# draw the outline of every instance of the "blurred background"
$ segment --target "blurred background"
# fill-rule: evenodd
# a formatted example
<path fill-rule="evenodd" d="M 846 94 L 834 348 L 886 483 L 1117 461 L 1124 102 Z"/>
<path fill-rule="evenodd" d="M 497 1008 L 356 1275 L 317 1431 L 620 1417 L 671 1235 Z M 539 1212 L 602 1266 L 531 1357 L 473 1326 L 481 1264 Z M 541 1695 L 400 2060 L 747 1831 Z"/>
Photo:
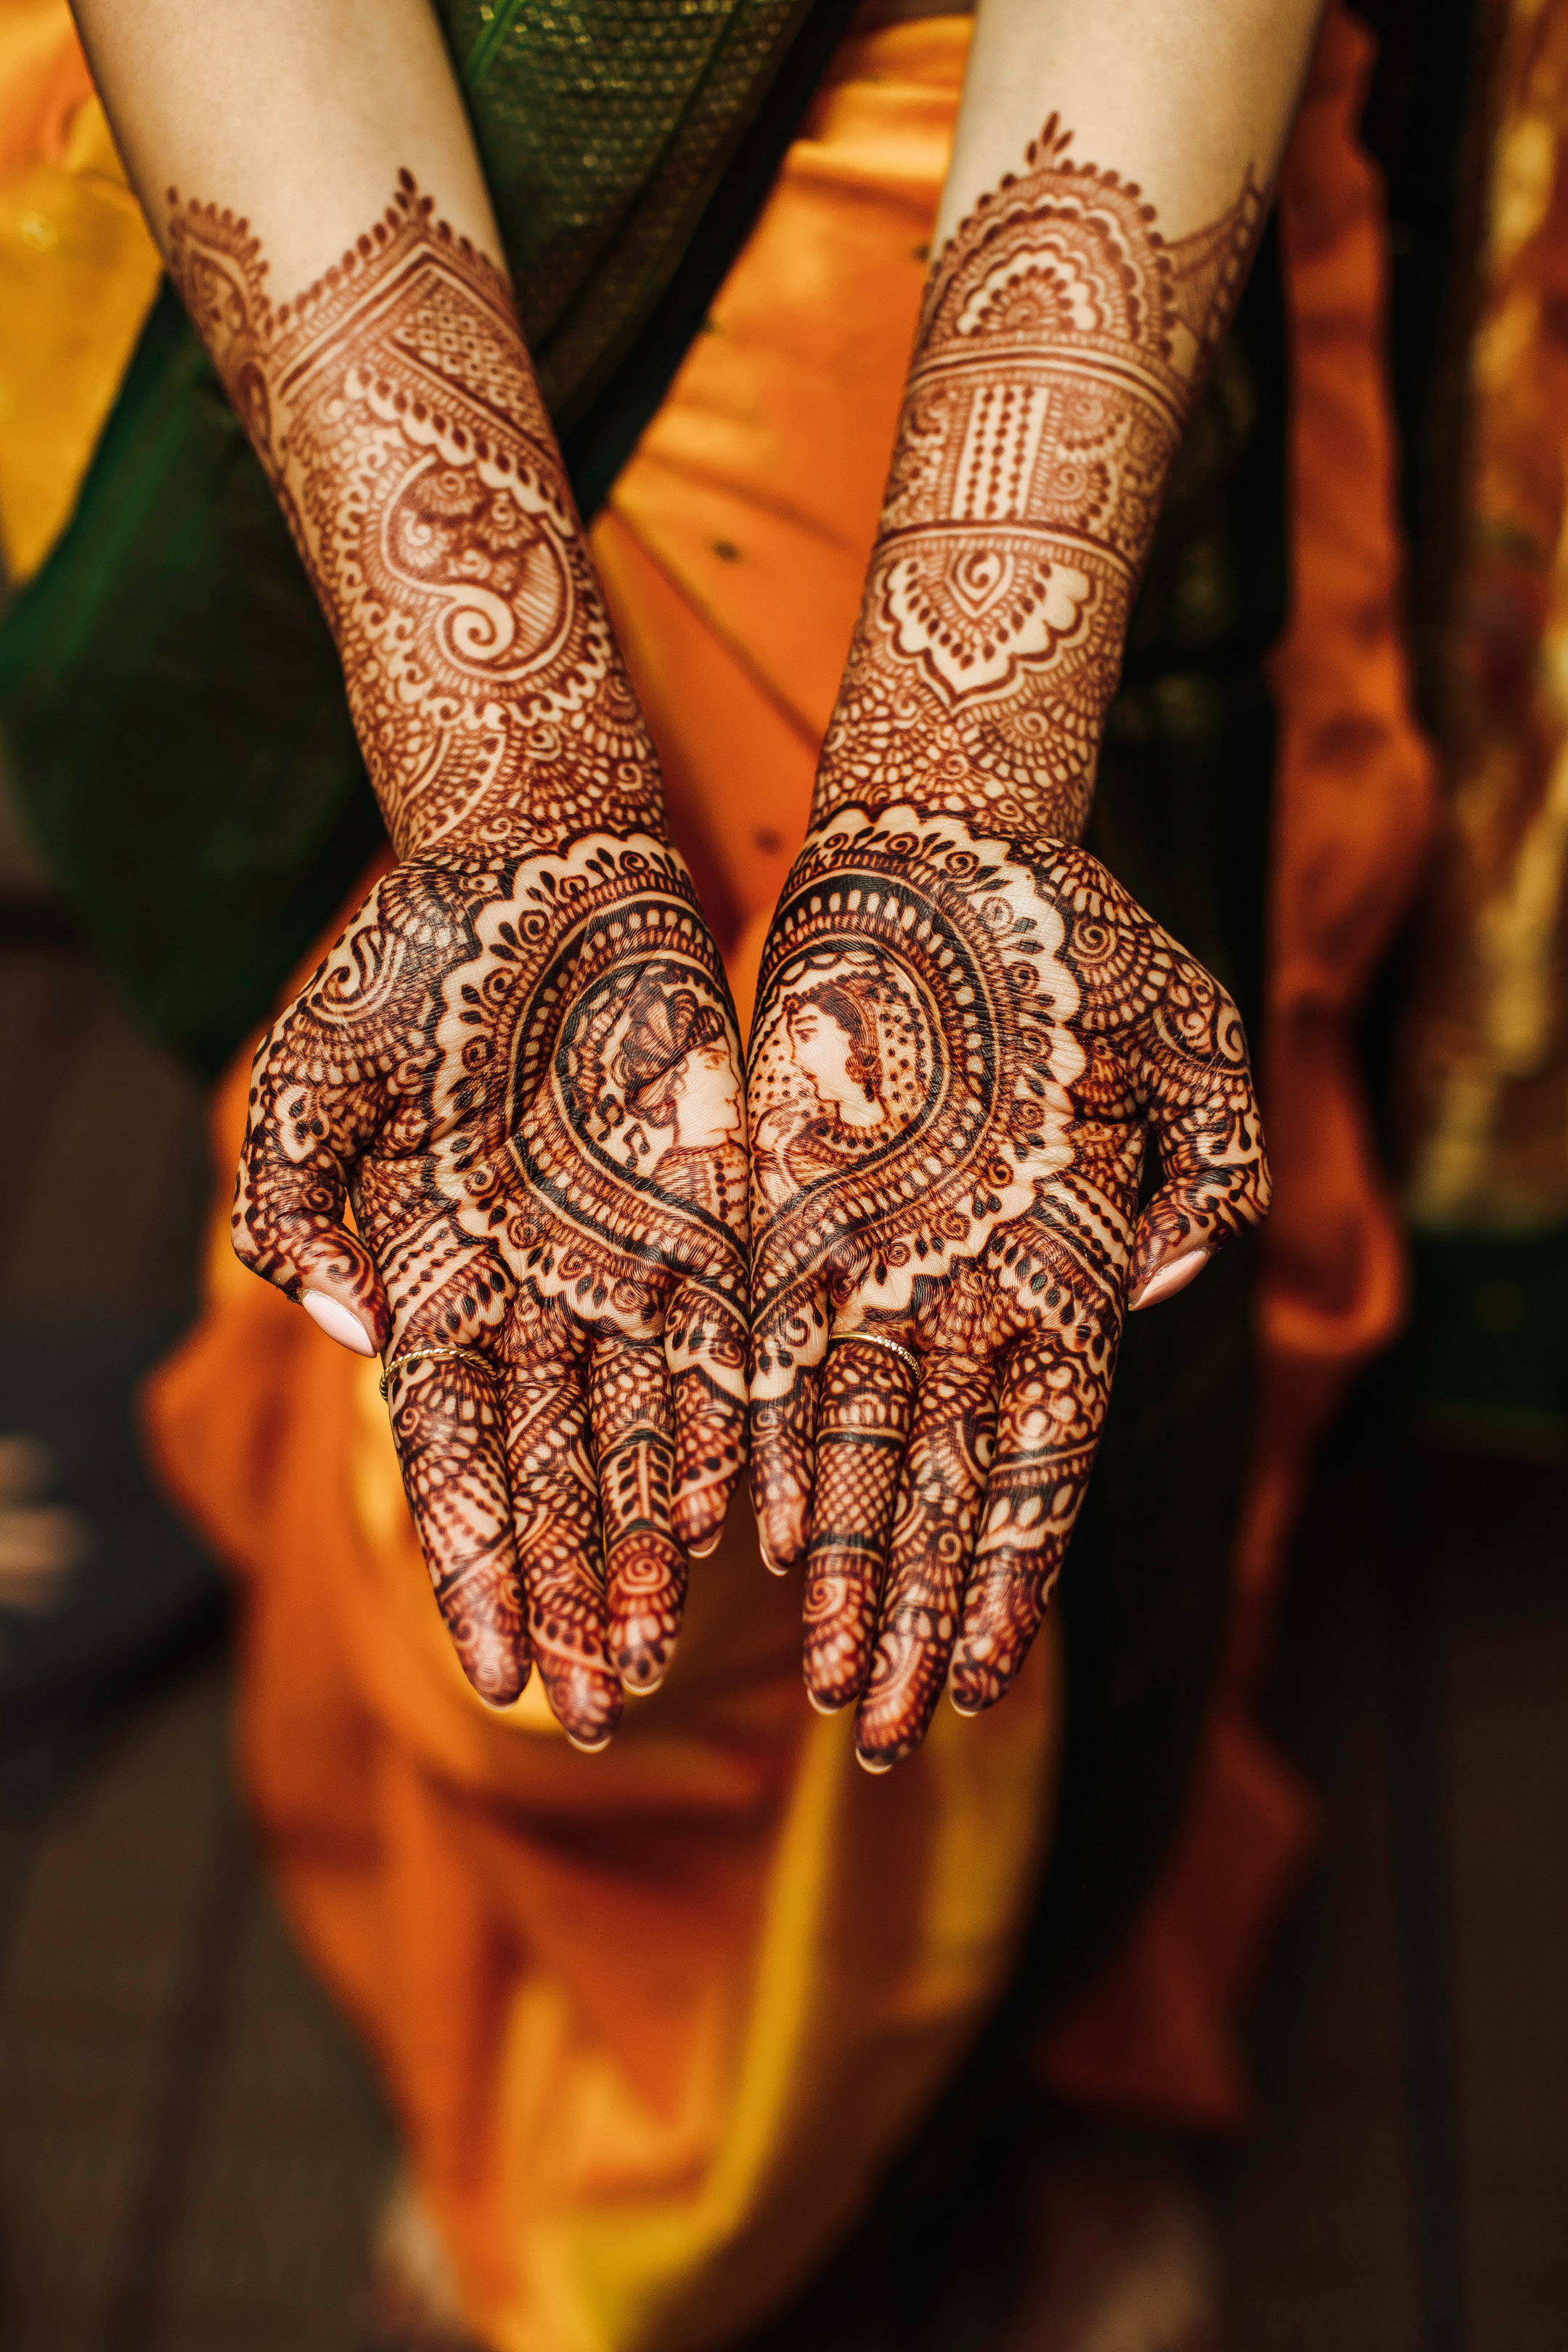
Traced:
<path fill-rule="evenodd" d="M 1387 183 L 1391 364 L 1401 408 L 1411 664 L 1436 758 L 1438 814 L 1417 892 L 1380 952 L 1352 1039 L 1406 1266 L 1387 1345 L 1346 1353 L 1347 1378 L 1304 1421 L 1322 1433 L 1282 1572 L 1256 1612 L 1247 1672 L 1254 1717 L 1319 1809 L 1313 1854 L 1245 2004 L 1246 2095 L 1223 2128 L 1197 2134 L 1042 2088 L 1021 2060 L 935 2165 L 900 2177 L 826 2275 L 753 2344 L 939 2352 L 1555 2352 L 1568 2338 L 1568 8 L 1553 0 L 1383 12 L 1367 122 Z M 377 2304 L 375 2244 L 397 2216 L 397 2139 L 363 2053 L 290 1940 L 237 1790 L 230 1750 L 232 1609 L 224 1575 L 156 1488 L 138 1438 L 138 1385 L 194 1319 L 213 1183 L 205 1087 L 127 1006 L 42 856 L 0 767 L 0 2346 L 6 2352 L 339 2352 L 443 2341 Z M 1090 2270 L 1107 2210 L 1133 2215 L 1146 2288 L 1098 2332 L 1021 2331 L 1019 2282 L 1032 2246 Z M 49 252 L 54 216 L 30 183 L 0 186 L 0 283 Z M 1221 2323 L 1172 2321 L 1169 2281 L 1215 2275 Z"/>

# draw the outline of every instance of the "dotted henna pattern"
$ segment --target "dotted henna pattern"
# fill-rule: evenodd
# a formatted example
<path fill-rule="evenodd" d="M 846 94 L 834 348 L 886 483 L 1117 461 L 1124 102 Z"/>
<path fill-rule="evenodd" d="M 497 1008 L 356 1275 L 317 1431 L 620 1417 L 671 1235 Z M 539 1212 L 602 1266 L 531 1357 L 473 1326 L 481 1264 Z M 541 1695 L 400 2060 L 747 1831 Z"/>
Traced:
<path fill-rule="evenodd" d="M 902 798 L 1000 826 L 1075 838 L 1088 815 L 1101 724 L 1119 675 L 1124 632 L 1165 482 L 1216 341 L 1234 304 L 1263 212 L 1252 175 L 1221 220 L 1170 244 L 1137 185 L 1069 157 L 1070 135 L 1051 117 L 1021 173 L 983 198 L 937 260 L 922 316 L 870 579 L 818 781 L 817 814 L 841 801 Z"/>
<path fill-rule="evenodd" d="M 955 1704 L 973 1711 L 1005 1692 L 1035 1633 L 1092 1466 L 1129 1290 L 1153 1264 L 1215 1246 L 1266 1210 L 1269 1184 L 1241 1022 L 1225 993 L 1080 847 L 980 835 L 940 811 L 837 808 L 815 830 L 786 883 L 764 961 L 749 1069 L 755 1255 L 752 1292 L 752 1492 L 771 1559 L 806 1562 L 806 1676 L 818 1706 L 858 1702 L 861 1759 L 879 1769 L 918 1745 L 950 1669 Z M 1149 1132 L 1157 1134 L 1165 1181 L 1140 1219 L 1137 1192 Z"/>

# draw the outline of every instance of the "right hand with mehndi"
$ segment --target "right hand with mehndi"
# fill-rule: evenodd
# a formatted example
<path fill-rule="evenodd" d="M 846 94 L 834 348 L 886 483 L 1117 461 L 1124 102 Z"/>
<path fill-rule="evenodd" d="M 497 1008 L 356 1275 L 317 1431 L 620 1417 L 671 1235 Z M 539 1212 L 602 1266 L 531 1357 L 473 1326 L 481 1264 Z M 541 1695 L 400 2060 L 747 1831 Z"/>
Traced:
<path fill-rule="evenodd" d="M 857 1704 L 857 1751 L 878 1769 L 918 1746 L 945 1680 L 961 1712 L 977 1712 L 1005 1694 L 1037 1631 L 1093 1464 L 1126 1307 L 1166 1296 L 1268 1204 L 1268 1179 L 1242 1024 L 1229 996 L 1080 847 L 976 836 L 960 820 L 900 808 L 838 810 L 814 831 L 786 884 L 764 959 L 749 1071 L 753 1189 L 752 1483 L 765 1553 L 779 1570 L 804 1562 L 806 1685 L 820 1708 Z M 1139 1182 L 1151 1138 L 1160 1151 L 1163 1182 L 1139 1214 Z"/>
<path fill-rule="evenodd" d="M 578 1746 L 602 1747 L 630 1692 L 658 1687 L 679 1632 L 688 1555 L 712 1548 L 743 1463 L 746 1204 L 738 1034 L 721 961 L 682 861 L 668 845 L 656 756 L 623 667 L 504 279 L 483 254 L 444 225 L 405 172 L 387 207 L 325 278 L 275 309 L 260 243 L 230 209 L 171 197 L 170 264 L 272 478 L 339 645 L 360 739 L 400 857 L 258 1049 L 234 1218 L 238 1255 L 347 1341 L 384 1354 L 394 1442 L 437 1601 L 469 1681 L 494 1705 L 514 1700 L 536 1663 L 554 1713 Z"/>
<path fill-rule="evenodd" d="M 250 1267 L 385 1355 L 394 1442 L 441 1609 L 470 1681 L 493 1704 L 515 1698 L 536 1663 L 555 1714 L 580 1747 L 603 1745 L 619 1716 L 622 1690 L 651 1691 L 666 1671 L 679 1626 L 688 1553 L 712 1548 L 743 1461 L 745 1180 L 738 1040 L 721 965 L 680 858 L 655 836 L 590 835 L 552 854 L 453 853 L 408 860 L 384 878 L 258 1052 L 234 1220 L 236 1250 Z"/>

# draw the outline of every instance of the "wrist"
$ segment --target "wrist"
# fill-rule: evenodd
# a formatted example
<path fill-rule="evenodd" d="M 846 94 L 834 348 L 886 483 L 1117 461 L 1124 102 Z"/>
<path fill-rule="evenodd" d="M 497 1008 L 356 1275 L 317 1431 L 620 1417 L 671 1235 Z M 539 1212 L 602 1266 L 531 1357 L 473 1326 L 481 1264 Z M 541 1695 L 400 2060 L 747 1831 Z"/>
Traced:
<path fill-rule="evenodd" d="M 1120 664 L 1120 632 L 1112 658 L 1103 651 L 1050 673 L 1009 679 L 999 695 L 952 697 L 906 638 L 889 660 L 886 635 L 862 620 L 824 746 L 811 817 L 815 825 L 847 803 L 876 809 L 901 803 L 1011 835 L 1069 841 L 1081 839 L 1090 810 L 1105 718 Z"/>

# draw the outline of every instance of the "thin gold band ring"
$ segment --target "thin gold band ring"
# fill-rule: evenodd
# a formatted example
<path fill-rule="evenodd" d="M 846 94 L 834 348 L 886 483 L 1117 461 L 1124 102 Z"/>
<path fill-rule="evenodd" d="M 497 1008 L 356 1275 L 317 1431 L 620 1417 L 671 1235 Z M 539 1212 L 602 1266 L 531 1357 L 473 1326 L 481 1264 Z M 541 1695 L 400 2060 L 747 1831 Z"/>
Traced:
<path fill-rule="evenodd" d="M 900 1358 L 918 1373 L 921 1370 L 921 1359 L 899 1342 L 877 1331 L 862 1328 L 841 1335 L 843 1339 L 861 1341 L 881 1348 Z"/>
<path fill-rule="evenodd" d="M 386 1367 L 378 1384 L 382 1401 L 386 1401 L 389 1384 L 395 1373 L 405 1366 L 423 1360 L 446 1358 L 468 1360 L 478 1366 L 489 1376 L 493 1369 L 488 1360 L 474 1349 L 455 1345 L 434 1344 L 406 1351 Z"/>

